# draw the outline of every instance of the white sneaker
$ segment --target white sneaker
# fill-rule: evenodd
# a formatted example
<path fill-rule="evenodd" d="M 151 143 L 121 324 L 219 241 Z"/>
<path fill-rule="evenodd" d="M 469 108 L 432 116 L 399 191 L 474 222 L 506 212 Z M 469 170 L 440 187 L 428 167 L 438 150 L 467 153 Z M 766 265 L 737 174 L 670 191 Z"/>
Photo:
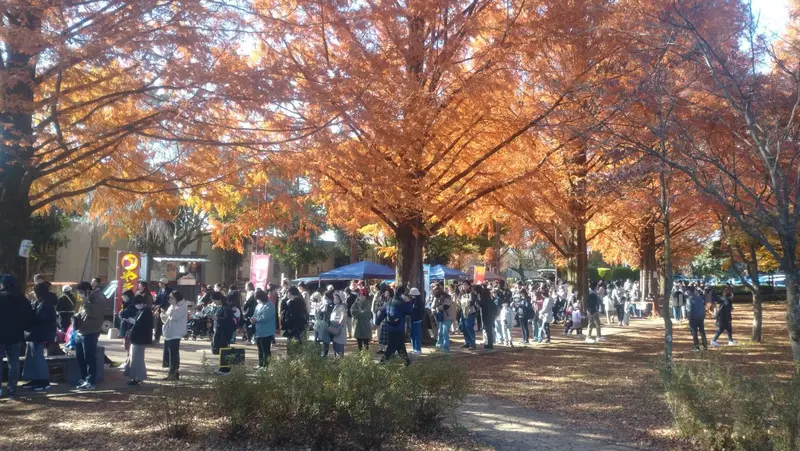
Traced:
<path fill-rule="evenodd" d="M 730 340 L 728 343 L 729 347 L 730 346 L 738 345 L 738 342 L 734 340 Z"/>
<path fill-rule="evenodd" d="M 593 338 L 589 337 L 587 337 L 585 341 L 587 343 L 595 343 L 595 340 Z"/>
<path fill-rule="evenodd" d="M 720 347 L 721 345 L 716 341 L 712 341 L 711 344 L 712 347 Z"/>
<path fill-rule="evenodd" d="M 608 340 L 604 337 L 597 337 L 596 342 L 605 342 Z"/>

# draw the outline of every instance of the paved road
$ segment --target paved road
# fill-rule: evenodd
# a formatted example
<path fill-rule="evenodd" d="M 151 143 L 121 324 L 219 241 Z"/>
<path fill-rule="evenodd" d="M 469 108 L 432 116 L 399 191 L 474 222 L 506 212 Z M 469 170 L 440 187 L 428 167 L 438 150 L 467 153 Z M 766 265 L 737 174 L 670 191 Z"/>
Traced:
<path fill-rule="evenodd" d="M 576 427 L 555 416 L 539 413 L 527 408 L 511 404 L 502 399 L 476 395 L 469 396 L 467 402 L 457 413 L 457 423 L 476 434 L 485 443 L 499 450 L 516 451 L 540 450 L 545 451 L 631 451 L 636 449 L 615 443 L 612 438 L 602 431 L 583 427 Z"/>

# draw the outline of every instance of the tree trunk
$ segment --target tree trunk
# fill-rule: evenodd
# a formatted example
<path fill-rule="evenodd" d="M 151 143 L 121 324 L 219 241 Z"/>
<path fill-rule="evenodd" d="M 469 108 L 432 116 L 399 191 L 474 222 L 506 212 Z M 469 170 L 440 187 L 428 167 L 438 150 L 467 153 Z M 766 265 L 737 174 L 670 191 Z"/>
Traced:
<path fill-rule="evenodd" d="M 24 37 L 12 35 L 5 40 L 5 68 L 3 76 L 4 83 L 0 85 L 0 95 L 3 99 L 0 115 L 0 269 L 20 277 L 24 270 L 24 259 L 18 257 L 19 242 L 25 238 L 30 222 L 31 210 L 29 197 L 31 184 L 31 175 L 29 171 L 35 171 L 31 164 L 34 154 L 33 115 L 34 83 L 38 52 L 36 46 L 26 45 Z M 39 33 L 41 26 L 41 11 L 35 8 L 4 8 L 5 20 L 16 25 L 27 27 L 33 35 Z"/>
<path fill-rule="evenodd" d="M 423 249 L 428 237 L 423 234 L 421 226 L 422 222 L 420 217 L 412 221 L 407 221 L 398 225 L 396 233 L 396 282 L 398 286 L 402 284 L 409 288 L 415 287 L 421 290 L 427 291 L 429 287 L 423 287 L 424 280 L 422 264 L 423 260 Z"/>
<path fill-rule="evenodd" d="M 762 330 L 762 301 L 760 291 L 759 272 L 755 246 L 751 243 L 748 247 L 747 273 L 751 280 L 751 284 L 746 284 L 752 295 L 753 309 L 753 323 L 751 336 L 751 340 L 755 342 L 761 342 Z"/>
<path fill-rule="evenodd" d="M 665 334 L 664 338 L 665 348 L 665 370 L 666 374 L 671 374 L 672 368 L 672 354 L 673 330 L 669 306 L 669 299 L 671 295 L 672 285 L 671 241 L 670 218 L 670 209 L 668 197 L 668 190 L 666 176 L 663 168 L 660 174 L 660 203 L 662 211 L 663 235 L 663 261 L 664 265 L 663 269 L 662 314 L 665 326 Z"/>
<path fill-rule="evenodd" d="M 800 305 L 798 302 L 798 291 L 797 287 L 798 279 L 795 272 L 796 268 L 784 268 L 783 269 L 786 275 L 787 311 L 785 316 L 790 343 L 792 351 L 793 359 L 796 363 L 800 361 Z M 800 372 L 800 364 L 796 367 Z"/>
<path fill-rule="evenodd" d="M 572 253 L 567 263 L 567 279 L 570 289 L 577 294 L 582 311 L 585 311 L 588 294 L 588 260 L 585 223 L 581 225 L 570 229 L 570 247 Z"/>
<path fill-rule="evenodd" d="M 658 276 L 656 256 L 655 219 L 651 216 L 647 220 L 644 225 L 641 232 L 640 259 L 639 263 L 640 273 L 640 281 L 641 302 L 645 302 L 651 294 L 658 295 Z"/>

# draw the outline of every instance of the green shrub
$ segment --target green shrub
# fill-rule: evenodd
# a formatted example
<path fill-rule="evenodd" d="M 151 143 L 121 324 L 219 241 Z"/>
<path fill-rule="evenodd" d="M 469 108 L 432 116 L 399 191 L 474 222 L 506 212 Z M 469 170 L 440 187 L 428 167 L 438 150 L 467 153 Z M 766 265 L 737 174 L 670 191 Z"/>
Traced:
<path fill-rule="evenodd" d="M 587 270 L 588 276 L 588 280 L 591 281 L 598 281 L 600 278 L 598 268 L 590 267 Z"/>
<path fill-rule="evenodd" d="M 599 278 L 608 281 L 612 280 L 611 279 L 611 273 L 612 269 L 610 268 L 597 268 Z"/>
<path fill-rule="evenodd" d="M 639 274 L 639 270 L 635 270 L 627 267 L 614 267 L 611 271 L 610 280 L 624 280 L 629 279 L 634 281 L 638 281 L 640 276 Z"/>
<path fill-rule="evenodd" d="M 223 420 L 229 436 L 263 439 L 270 447 L 311 447 L 315 449 L 379 449 L 392 434 L 400 432 L 415 432 L 439 426 L 443 418 L 463 401 L 467 391 L 466 371 L 448 358 L 436 356 L 419 360 L 407 368 L 399 360 L 386 364 L 376 363 L 369 353 L 352 353 L 336 361 L 320 358 L 318 349 L 312 344 L 293 346 L 288 357 L 273 358 L 267 369 L 249 375 L 244 367 L 235 368 L 230 375 L 214 379 L 213 408 Z"/>
<path fill-rule="evenodd" d="M 796 374 L 790 383 L 781 382 L 773 375 L 746 378 L 733 373 L 730 368 L 713 359 L 709 359 L 676 366 L 666 379 L 666 396 L 679 435 L 703 449 L 726 450 L 797 450 L 797 438 L 800 425 L 800 383 Z"/>

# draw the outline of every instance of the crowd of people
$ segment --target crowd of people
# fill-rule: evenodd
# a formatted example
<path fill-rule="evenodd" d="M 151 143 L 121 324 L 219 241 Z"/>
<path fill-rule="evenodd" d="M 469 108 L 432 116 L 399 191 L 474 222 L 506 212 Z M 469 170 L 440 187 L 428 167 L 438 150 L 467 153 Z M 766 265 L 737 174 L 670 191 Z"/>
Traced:
<path fill-rule="evenodd" d="M 355 340 L 359 350 L 369 350 L 375 335 L 383 361 L 398 356 L 410 365 L 406 344 L 406 333 L 411 341 L 411 354 L 422 354 L 423 330 L 434 340 L 436 349 L 450 353 L 450 336 L 459 333 L 463 336 L 463 348 L 477 349 L 477 331 L 481 331 L 483 348 L 492 349 L 495 344 L 514 346 L 512 330 L 519 327 L 523 345 L 551 342 L 552 325 L 562 323 L 564 336 L 573 333 L 590 343 L 606 341 L 601 332 L 601 315 L 605 313 L 606 325 L 626 326 L 632 317 L 652 316 L 653 303 L 640 303 L 638 283 L 629 281 L 591 282 L 584 310 L 575 294 L 561 281 L 517 283 L 508 288 L 504 281 L 473 283 L 468 281 L 432 282 L 426 297 L 420 289 L 382 283 L 369 286 L 364 280 L 353 280 L 344 290 L 337 290 L 331 285 L 313 293 L 301 282 L 295 286 L 284 280 L 280 287 L 272 283 L 263 288 L 247 283 L 243 292 L 234 285 L 202 286 L 193 307 L 162 278 L 154 298 L 146 281 L 140 281 L 136 290 L 122 292 L 122 307 L 118 313 L 119 331 L 127 356 L 121 368 L 134 386 L 146 380 L 145 349 L 163 341 L 162 366 L 168 370 L 167 381 L 180 379 L 180 343 L 184 338 L 208 337 L 212 353 L 218 355 L 239 339 L 257 347 L 258 367 L 267 367 L 277 335 L 301 342 L 313 338 L 323 357 L 343 357 L 348 338 Z M 34 392 L 50 389 L 45 347 L 64 339 L 65 347 L 74 351 L 82 377 L 76 389 L 94 390 L 97 376 L 97 345 L 103 322 L 102 307 L 104 300 L 99 278 L 62 288 L 61 298 L 52 293 L 50 283 L 37 276 L 30 300 L 23 293 L 13 276 L 5 275 L 0 280 L 0 358 L 8 356 L 9 378 L 4 397 L 14 397 L 19 376 L 19 359 L 24 345 L 23 379 Z M 719 347 L 718 337 L 727 331 L 729 345 L 734 345 L 731 323 L 732 291 L 727 287 L 720 298 L 709 288 L 701 285 L 677 283 L 670 301 L 675 321 L 687 319 L 696 351 L 707 346 L 704 321 L 709 312 L 719 327 L 710 345 Z M 218 373 L 226 374 L 231 368 L 222 360 Z"/>

